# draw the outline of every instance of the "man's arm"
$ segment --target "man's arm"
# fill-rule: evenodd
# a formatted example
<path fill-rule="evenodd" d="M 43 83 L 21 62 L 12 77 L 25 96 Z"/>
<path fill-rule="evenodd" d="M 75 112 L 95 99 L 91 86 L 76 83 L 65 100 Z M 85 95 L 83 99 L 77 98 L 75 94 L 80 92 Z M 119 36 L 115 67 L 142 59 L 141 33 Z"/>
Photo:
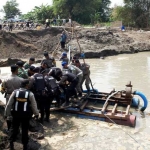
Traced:
<path fill-rule="evenodd" d="M 31 92 L 30 91 L 29 99 L 31 103 L 31 108 L 35 116 L 39 115 L 39 112 L 37 108 L 37 104 L 35 100 L 34 94 Z"/>
<path fill-rule="evenodd" d="M 34 79 L 34 78 L 32 75 L 29 79 L 29 86 L 28 87 L 30 91 L 33 87 Z"/>
<path fill-rule="evenodd" d="M 67 76 L 63 76 L 61 80 L 59 81 L 59 85 L 63 85 L 66 80 L 67 80 Z"/>
<path fill-rule="evenodd" d="M 14 100 L 15 92 L 13 92 L 10 97 L 8 102 L 5 108 L 5 111 L 4 116 L 11 116 L 11 109 L 13 108 Z"/>

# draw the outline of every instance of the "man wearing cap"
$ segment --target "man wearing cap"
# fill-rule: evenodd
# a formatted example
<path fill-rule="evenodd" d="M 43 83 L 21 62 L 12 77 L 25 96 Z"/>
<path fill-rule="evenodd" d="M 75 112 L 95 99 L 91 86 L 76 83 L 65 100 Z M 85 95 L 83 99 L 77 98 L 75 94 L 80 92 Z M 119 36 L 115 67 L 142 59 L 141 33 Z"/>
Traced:
<path fill-rule="evenodd" d="M 76 61 L 75 59 L 75 63 L 76 67 L 77 67 L 81 70 L 83 71 L 83 77 L 81 83 L 81 87 L 82 89 L 82 85 L 85 80 L 85 85 L 87 90 L 88 90 L 89 93 L 90 89 L 90 85 L 89 87 L 90 81 L 90 70 L 89 69 L 90 67 L 91 66 L 86 63 L 79 63 L 81 62 L 77 59 Z"/>
<path fill-rule="evenodd" d="M 38 111 L 37 108 L 36 100 L 35 102 L 34 94 L 30 91 L 28 89 L 29 80 L 25 79 L 25 80 L 21 82 L 21 88 L 14 90 L 10 97 L 5 109 L 5 116 L 9 116 L 12 115 L 12 126 L 9 140 L 10 144 L 10 150 L 14 150 L 14 144 L 13 144 L 16 139 L 20 124 L 21 124 L 22 132 L 22 136 L 23 150 L 27 150 L 28 138 L 29 121 L 32 116 L 32 112 L 37 118 L 39 113 Z"/>
<path fill-rule="evenodd" d="M 28 62 L 27 62 L 23 65 L 24 67 L 24 69 L 29 69 L 30 66 L 35 63 L 35 58 L 31 57 Z"/>
<path fill-rule="evenodd" d="M 40 70 L 40 67 L 36 67 L 33 71 L 34 71 L 34 75 L 30 77 L 29 89 L 33 89 L 32 90 L 35 95 L 35 97 L 39 110 L 40 108 L 41 119 L 40 117 L 40 122 L 43 123 L 44 117 L 44 110 L 46 113 L 46 118 L 50 117 L 49 116 L 49 114 L 47 112 L 47 105 L 50 105 L 47 95 L 46 88 L 46 84 L 43 76 L 40 72 L 39 74 Z M 46 121 L 48 121 L 47 119 Z"/>
<path fill-rule="evenodd" d="M 23 67 L 23 63 L 24 64 L 22 61 L 18 61 L 17 63 L 18 67 L 18 76 L 25 79 L 28 79 L 28 76 L 26 71 Z"/>
<path fill-rule="evenodd" d="M 48 52 L 44 52 L 45 59 L 43 59 L 41 63 L 42 65 L 42 62 L 46 62 L 48 66 L 48 68 L 50 68 L 56 66 L 56 63 L 54 58 L 49 56 Z"/>
<path fill-rule="evenodd" d="M 78 83 L 76 87 L 78 93 L 78 97 L 79 95 L 81 98 L 82 94 L 81 83 L 83 77 L 83 73 L 82 70 L 81 70 L 77 67 L 73 65 L 69 65 L 65 62 L 62 62 L 62 68 L 63 66 L 62 71 L 64 73 L 68 73 L 68 72 L 72 73 L 77 76 L 79 80 L 78 79 Z"/>
<path fill-rule="evenodd" d="M 69 59 L 67 57 L 67 53 L 65 52 L 63 52 L 61 58 L 59 60 L 63 62 L 67 62 L 68 65 Z"/>
<path fill-rule="evenodd" d="M 67 82 L 70 84 L 67 86 L 66 93 L 66 100 L 64 104 L 61 106 L 65 106 L 69 105 L 69 97 L 70 99 L 73 95 L 75 98 L 78 98 L 76 90 L 75 86 L 76 87 L 78 83 L 78 79 L 79 80 L 77 76 L 71 73 L 67 73 L 63 74 L 61 70 L 60 72 L 59 69 L 56 73 L 56 76 L 61 77 L 61 81 L 60 79 L 59 84 L 61 86 L 66 85 L 66 81 Z"/>
<path fill-rule="evenodd" d="M 4 80 L 2 83 L 1 88 L 1 92 L 2 94 L 5 93 L 6 103 L 7 105 L 10 96 L 13 91 L 19 88 L 20 88 L 21 84 L 21 83 L 23 80 L 24 79 L 17 76 L 18 72 L 18 66 L 16 65 L 12 65 L 11 68 L 11 72 L 12 74 L 5 79 Z M 7 121 L 7 130 L 8 132 L 11 126 L 11 122 L 12 118 L 11 116 L 7 116 L 6 123 Z"/>

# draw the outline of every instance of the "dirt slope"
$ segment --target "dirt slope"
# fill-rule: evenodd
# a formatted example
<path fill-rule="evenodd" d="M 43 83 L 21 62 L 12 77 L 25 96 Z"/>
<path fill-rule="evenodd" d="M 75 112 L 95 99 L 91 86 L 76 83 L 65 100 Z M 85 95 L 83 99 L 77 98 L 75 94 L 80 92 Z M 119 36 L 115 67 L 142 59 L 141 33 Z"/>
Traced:
<path fill-rule="evenodd" d="M 78 54 L 81 52 L 80 51 L 76 38 L 77 37 L 79 41 L 81 49 L 85 54 L 86 58 L 97 58 L 126 53 L 134 53 L 142 51 L 149 51 L 150 49 L 149 38 L 150 40 L 150 32 L 146 32 L 132 31 L 122 33 L 122 32 L 115 30 L 111 30 L 110 32 L 107 30 L 98 29 L 92 28 L 75 28 L 77 29 L 73 30 L 70 28 L 66 28 L 66 29 L 68 36 L 68 45 L 70 45 L 73 54 Z M 12 58 L 28 58 L 32 56 L 39 58 L 43 57 L 43 51 L 48 51 L 49 53 L 53 52 L 56 48 L 59 42 L 60 36 L 64 28 L 60 28 L 52 27 L 50 29 L 38 30 L 17 31 L 9 32 L 1 31 L 0 34 L 0 51 L 1 53 L 0 58 L 3 58 L 2 59 L 11 57 Z M 57 52 L 61 53 L 60 45 Z M 71 32 L 74 31 L 76 32 Z"/>

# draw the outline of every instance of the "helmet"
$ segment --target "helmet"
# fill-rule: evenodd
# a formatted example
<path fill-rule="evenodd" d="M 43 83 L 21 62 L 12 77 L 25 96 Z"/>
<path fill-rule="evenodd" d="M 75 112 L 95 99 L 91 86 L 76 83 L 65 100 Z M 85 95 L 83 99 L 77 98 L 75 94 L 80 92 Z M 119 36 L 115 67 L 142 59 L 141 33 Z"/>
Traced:
<path fill-rule="evenodd" d="M 67 56 L 67 54 L 68 53 L 64 52 L 63 51 L 62 56 Z"/>
<path fill-rule="evenodd" d="M 60 64 L 63 66 L 67 65 L 67 63 L 68 62 L 64 61 Z"/>

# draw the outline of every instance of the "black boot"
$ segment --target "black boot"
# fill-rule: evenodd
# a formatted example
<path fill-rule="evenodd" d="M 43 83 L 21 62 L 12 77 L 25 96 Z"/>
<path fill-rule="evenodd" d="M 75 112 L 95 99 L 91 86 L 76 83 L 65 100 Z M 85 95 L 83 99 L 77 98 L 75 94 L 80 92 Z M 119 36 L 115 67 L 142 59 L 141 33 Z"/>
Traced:
<path fill-rule="evenodd" d="M 13 142 L 10 142 L 10 150 L 14 150 L 14 146 Z"/>
<path fill-rule="evenodd" d="M 8 132 L 10 130 L 12 122 L 9 120 L 7 120 L 7 126 Z"/>
<path fill-rule="evenodd" d="M 27 148 L 28 150 L 27 145 L 23 145 L 23 150 L 27 150 Z"/>
<path fill-rule="evenodd" d="M 82 97 L 82 93 L 80 92 L 79 91 L 78 97 Z"/>

